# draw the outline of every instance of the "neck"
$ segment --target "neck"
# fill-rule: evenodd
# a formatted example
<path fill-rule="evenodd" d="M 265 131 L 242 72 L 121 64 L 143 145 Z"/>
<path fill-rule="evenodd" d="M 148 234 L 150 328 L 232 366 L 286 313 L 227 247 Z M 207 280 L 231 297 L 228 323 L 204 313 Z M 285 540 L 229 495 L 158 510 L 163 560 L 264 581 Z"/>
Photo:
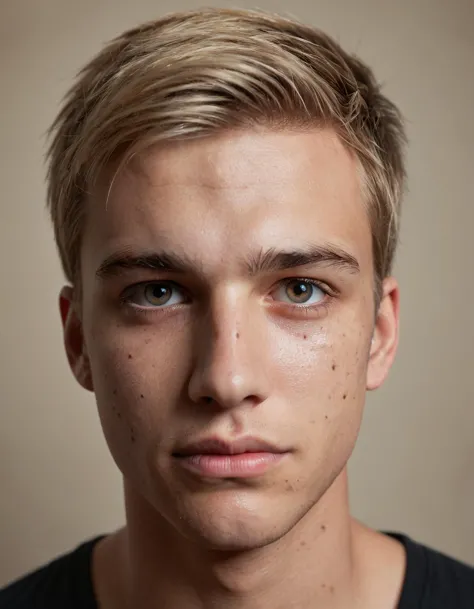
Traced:
<path fill-rule="evenodd" d="M 206 549 L 184 538 L 125 482 L 127 527 L 119 534 L 117 544 L 122 551 L 115 554 L 123 557 L 126 564 L 123 573 L 130 606 L 146 609 L 216 609 L 224 606 L 228 609 L 286 609 L 292 607 L 317 609 L 321 607 L 328 609 L 350 606 L 354 598 L 355 568 L 354 538 L 356 527 L 349 514 L 346 470 L 345 469 L 321 499 L 299 522 L 291 531 L 274 543 L 261 548 L 231 553 Z"/>

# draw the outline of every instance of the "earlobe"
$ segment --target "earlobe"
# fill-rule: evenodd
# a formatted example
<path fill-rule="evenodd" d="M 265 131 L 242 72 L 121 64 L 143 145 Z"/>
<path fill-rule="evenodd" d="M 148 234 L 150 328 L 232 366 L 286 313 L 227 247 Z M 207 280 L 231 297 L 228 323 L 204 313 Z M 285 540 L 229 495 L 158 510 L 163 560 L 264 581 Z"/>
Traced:
<path fill-rule="evenodd" d="M 371 345 L 367 373 L 367 390 L 374 390 L 381 386 L 388 374 L 395 357 L 398 344 L 399 330 L 399 290 L 397 282 L 394 278 L 390 277 L 384 280 L 383 285 L 383 292 L 377 315 Z"/>
<path fill-rule="evenodd" d="M 93 392 L 93 386 L 92 377 L 89 359 L 84 341 L 82 322 L 74 296 L 74 289 L 70 286 L 65 286 L 61 291 L 59 299 L 59 305 L 63 329 L 64 346 L 70 367 L 76 379 L 82 387 Z"/>

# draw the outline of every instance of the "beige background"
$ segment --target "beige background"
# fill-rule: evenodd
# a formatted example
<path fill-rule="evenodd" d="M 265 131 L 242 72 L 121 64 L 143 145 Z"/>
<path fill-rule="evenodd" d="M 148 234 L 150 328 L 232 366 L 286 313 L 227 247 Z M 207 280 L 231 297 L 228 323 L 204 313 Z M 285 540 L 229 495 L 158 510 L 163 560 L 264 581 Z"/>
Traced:
<path fill-rule="evenodd" d="M 259 7 L 290 12 L 328 31 L 370 63 L 408 119 L 411 144 L 409 155 L 410 193 L 407 198 L 397 272 L 402 288 L 402 340 L 397 362 L 386 387 L 370 397 L 360 440 L 351 463 L 353 512 L 374 527 L 402 531 L 474 564 L 474 340 L 474 245 L 473 232 L 474 123 L 472 119 L 474 92 L 474 3 L 464 0 L 295 0 L 291 2 L 260 0 Z M 122 30 L 172 10 L 200 6 L 197 1 L 107 0 L 0 0 L 0 105 L 1 115 L 0 174 L 1 356 L 0 497 L 0 584 L 94 535 L 112 529 L 122 523 L 121 481 L 102 437 L 92 396 L 76 386 L 63 355 L 57 300 L 62 277 L 44 204 L 43 136 L 74 73 L 105 41 Z M 237 6 L 252 7 L 256 4 L 242 0 Z M 221 1 L 220 6 L 235 6 L 234 2 Z"/>

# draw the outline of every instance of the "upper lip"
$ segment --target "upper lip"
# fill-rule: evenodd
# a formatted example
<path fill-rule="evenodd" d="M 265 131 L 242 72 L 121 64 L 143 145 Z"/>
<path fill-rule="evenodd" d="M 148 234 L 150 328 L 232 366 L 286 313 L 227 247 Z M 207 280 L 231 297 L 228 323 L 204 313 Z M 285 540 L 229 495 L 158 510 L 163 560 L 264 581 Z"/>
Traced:
<path fill-rule="evenodd" d="M 187 456 L 201 454 L 210 454 L 231 455 L 254 452 L 282 453 L 287 451 L 259 438 L 253 437 L 247 437 L 231 441 L 224 440 L 217 437 L 212 437 L 183 445 L 176 450 L 173 454 L 176 456 Z"/>

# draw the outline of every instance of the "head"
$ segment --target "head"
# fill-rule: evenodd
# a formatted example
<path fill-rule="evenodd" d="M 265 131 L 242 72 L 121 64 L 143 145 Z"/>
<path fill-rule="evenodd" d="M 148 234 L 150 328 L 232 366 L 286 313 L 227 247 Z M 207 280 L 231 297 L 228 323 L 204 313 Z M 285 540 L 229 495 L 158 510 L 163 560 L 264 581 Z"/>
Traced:
<path fill-rule="evenodd" d="M 70 285 L 63 289 L 60 300 L 67 354 L 77 381 L 95 394 L 104 433 L 114 459 L 129 484 L 178 532 L 213 547 L 234 549 L 267 544 L 290 530 L 321 498 L 346 465 L 357 438 L 366 392 L 384 381 L 396 353 L 398 322 L 398 287 L 390 275 L 397 238 L 403 181 L 403 127 L 397 108 L 383 96 L 370 70 L 320 31 L 280 17 L 257 12 L 209 9 L 172 15 L 118 36 L 82 70 L 53 126 L 49 152 L 48 199 L 63 267 Z M 258 475 L 209 477 L 189 470 L 180 456 L 188 443 L 214 437 L 230 441 L 255 435 L 286 454 Z"/>

